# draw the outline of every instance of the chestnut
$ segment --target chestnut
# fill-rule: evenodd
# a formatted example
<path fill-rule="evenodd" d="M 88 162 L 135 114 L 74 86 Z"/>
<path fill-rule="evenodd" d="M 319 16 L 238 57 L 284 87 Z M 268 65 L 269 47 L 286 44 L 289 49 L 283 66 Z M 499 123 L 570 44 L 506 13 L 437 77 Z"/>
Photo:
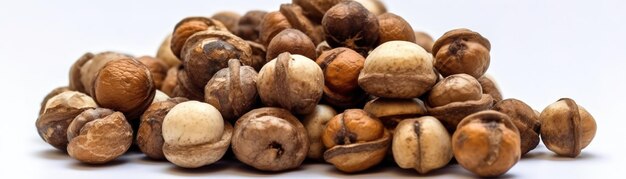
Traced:
<path fill-rule="evenodd" d="M 467 29 L 455 29 L 447 32 L 435 42 L 432 49 L 432 53 L 435 57 L 435 66 L 440 73 L 445 77 L 450 75 L 464 73 L 472 76 L 475 78 L 480 78 L 488 69 L 490 62 L 490 56 L 489 52 L 491 47 L 490 42 L 480 34 Z"/>

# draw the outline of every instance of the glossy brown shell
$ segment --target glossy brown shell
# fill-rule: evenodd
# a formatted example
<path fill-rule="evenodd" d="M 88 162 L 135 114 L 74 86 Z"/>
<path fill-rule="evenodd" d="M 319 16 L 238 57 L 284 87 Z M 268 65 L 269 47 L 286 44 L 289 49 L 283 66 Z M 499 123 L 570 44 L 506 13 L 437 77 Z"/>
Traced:
<path fill-rule="evenodd" d="M 285 29 L 292 28 L 291 24 L 289 23 L 287 19 L 283 14 L 278 11 L 273 11 L 275 12 L 270 12 L 265 15 L 259 26 L 259 38 L 260 42 L 266 46 L 268 46 L 271 40 L 279 33 Z"/>
<path fill-rule="evenodd" d="M 172 34 L 171 44 L 170 48 L 177 58 L 184 61 L 182 54 L 182 50 L 188 38 L 194 34 L 198 32 L 207 30 L 228 31 L 226 27 L 219 21 L 210 18 L 202 17 L 188 17 L 183 19 L 177 23 Z"/>
<path fill-rule="evenodd" d="M 400 40 L 412 42 L 415 42 L 415 35 L 413 30 L 410 24 L 403 18 L 395 14 L 391 13 L 385 13 L 377 16 L 379 24 L 379 39 L 378 44 L 381 44 L 390 41 L 396 40 Z"/>
<path fill-rule="evenodd" d="M 288 52 L 292 54 L 297 54 L 305 56 L 311 59 L 316 59 L 316 49 L 315 45 L 307 35 L 300 31 L 295 29 L 285 29 L 276 35 L 270 42 L 267 47 L 266 61 L 269 61 L 275 58 L 280 54 L 284 52 Z"/>
<path fill-rule="evenodd" d="M 358 85 L 358 78 L 360 73 L 363 68 L 365 62 L 365 58 L 355 51 L 348 48 L 340 47 L 322 53 L 317 59 L 316 62 L 321 68 L 324 73 L 325 84 L 324 93 L 324 100 L 334 106 L 345 108 L 350 108 L 357 107 L 365 101 L 365 93 Z"/>

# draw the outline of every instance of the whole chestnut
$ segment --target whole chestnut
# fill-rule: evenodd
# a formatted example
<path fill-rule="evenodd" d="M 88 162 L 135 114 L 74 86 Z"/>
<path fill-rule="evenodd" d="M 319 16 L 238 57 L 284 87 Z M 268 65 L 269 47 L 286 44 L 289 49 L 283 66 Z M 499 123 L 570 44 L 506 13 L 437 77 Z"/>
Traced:
<path fill-rule="evenodd" d="M 413 30 L 410 24 L 405 20 L 401 17 L 395 14 L 391 13 L 384 13 L 377 16 L 379 24 L 379 39 L 378 44 L 382 44 L 389 41 L 399 40 L 411 42 L 415 42 L 416 38 Z"/>
<path fill-rule="evenodd" d="M 421 174 L 427 173 L 432 170 L 444 167 L 453 158 L 451 138 L 444 126 L 435 118 L 430 116 L 425 116 L 425 117 L 405 119 L 399 123 L 395 130 L 393 137 L 392 148 L 394 160 L 400 167 L 405 169 L 412 168 Z"/>
<path fill-rule="evenodd" d="M 322 135 L 327 125 L 328 121 L 334 117 L 337 113 L 333 108 L 327 105 L 317 105 L 313 112 L 303 117 L 302 122 L 308 133 L 310 144 L 310 148 L 308 151 L 307 158 L 318 160 L 323 160 L 323 153 L 326 149 L 322 141 Z"/>
<path fill-rule="evenodd" d="M 510 98 L 495 103 L 492 109 L 493 110 L 503 113 L 509 116 L 511 120 L 518 130 L 520 134 L 521 140 L 521 154 L 523 155 L 527 153 L 536 147 L 539 143 L 540 127 L 539 115 L 536 114 L 532 108 L 525 103 L 521 101 L 516 99 Z"/>
<path fill-rule="evenodd" d="M 257 73 L 251 66 L 242 66 L 238 59 L 231 59 L 228 63 L 228 67 L 221 70 L 216 73 L 207 84 L 204 90 L 205 97 L 205 101 L 218 109 L 224 119 L 225 120 L 233 122 L 248 111 L 252 110 L 255 105 L 258 98 L 256 84 Z"/>
<path fill-rule="evenodd" d="M 432 49 L 432 53 L 435 57 L 435 66 L 440 73 L 445 77 L 450 75 L 463 73 L 468 74 L 476 78 L 480 78 L 488 69 L 490 62 L 490 55 L 489 53 L 491 46 L 489 41 L 478 33 L 467 29 L 456 29 L 447 32 L 435 42 Z"/>
<path fill-rule="evenodd" d="M 323 99 L 330 105 L 340 108 L 353 108 L 360 107 L 367 97 L 364 92 L 358 85 L 358 78 L 365 62 L 365 58 L 355 51 L 348 48 L 340 47 L 325 52 L 317 58 L 316 62 L 321 68 L 324 74 L 324 94 Z"/>
<path fill-rule="evenodd" d="M 140 125 L 139 126 L 136 139 L 137 145 L 142 152 L 147 156 L 153 159 L 166 159 L 162 151 L 164 140 L 162 136 L 162 124 L 165 117 L 170 110 L 179 103 L 185 102 L 188 100 L 185 98 L 177 97 L 175 98 L 171 98 L 167 100 L 151 104 L 141 117 Z"/>
<path fill-rule="evenodd" d="M 379 23 L 375 15 L 363 7 L 360 3 L 352 1 L 344 1 L 339 3 L 331 8 L 325 13 L 321 23 L 323 27 L 326 36 L 325 41 L 332 47 L 348 47 L 360 53 L 364 56 L 377 44 L 379 37 Z"/>
<path fill-rule="evenodd" d="M 184 61 L 182 53 L 183 48 L 188 38 L 198 32 L 207 30 L 212 31 L 228 31 L 227 29 L 221 22 L 214 19 L 203 17 L 188 17 L 183 19 L 177 23 L 172 34 L 170 45 L 171 50 L 177 58 Z"/>
<path fill-rule="evenodd" d="M 292 54 L 297 54 L 302 55 L 310 59 L 316 59 L 316 49 L 315 45 L 307 35 L 300 31 L 295 29 L 285 29 L 276 35 L 270 42 L 267 48 L 266 60 L 269 61 L 275 58 L 280 54 L 284 52 L 288 52 Z"/>
<path fill-rule="evenodd" d="M 98 107 L 96 103 L 89 95 L 74 91 L 65 91 L 54 96 L 47 100 L 43 111 L 36 121 L 36 127 L 39 135 L 43 140 L 57 149 L 65 151 L 68 143 L 67 134 L 67 128 L 77 115 L 78 115 L 85 110 Z"/>
<path fill-rule="evenodd" d="M 573 158 L 579 156 L 582 150 L 590 144 L 596 133 L 597 127 L 596 122 L 592 115 L 584 108 L 576 103 L 574 100 L 567 98 L 563 98 L 548 106 L 542 111 L 540 116 L 541 126 L 541 138 L 546 147 L 551 151 L 559 155 Z"/>

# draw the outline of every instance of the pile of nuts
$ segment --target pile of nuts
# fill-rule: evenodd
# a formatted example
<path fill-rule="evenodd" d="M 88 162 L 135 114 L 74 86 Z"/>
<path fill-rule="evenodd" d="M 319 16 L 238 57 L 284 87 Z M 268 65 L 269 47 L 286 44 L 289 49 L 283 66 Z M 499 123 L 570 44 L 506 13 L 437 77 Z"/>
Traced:
<path fill-rule="evenodd" d="M 217 13 L 211 17 L 189 17 L 180 21 L 162 44 L 155 57 L 137 57 L 115 52 L 87 53 L 78 59 L 70 69 L 68 86 L 55 89 L 43 99 L 36 125 L 38 133 L 44 141 L 84 163 L 100 164 L 116 160 L 134 144 L 149 158 L 168 161 L 183 168 L 196 168 L 214 163 L 222 158 L 230 148 L 238 161 L 262 171 L 284 171 L 297 168 L 307 159 L 328 162 L 344 173 L 360 172 L 379 164 L 385 159 L 392 160 L 401 168 L 413 169 L 422 174 L 450 165 L 453 158 L 464 168 L 480 176 L 501 176 L 513 167 L 523 155 L 534 149 L 541 139 L 547 148 L 560 156 L 577 157 L 592 140 L 596 131 L 595 119 L 572 99 L 564 98 L 548 106 L 540 113 L 518 99 L 505 99 L 493 78 L 485 73 L 489 68 L 491 44 L 488 39 L 470 29 L 453 29 L 435 41 L 427 34 L 415 31 L 403 18 L 387 11 L 380 0 L 293 0 L 291 4 L 282 4 L 277 12 L 250 11 L 243 15 L 228 11 Z"/>

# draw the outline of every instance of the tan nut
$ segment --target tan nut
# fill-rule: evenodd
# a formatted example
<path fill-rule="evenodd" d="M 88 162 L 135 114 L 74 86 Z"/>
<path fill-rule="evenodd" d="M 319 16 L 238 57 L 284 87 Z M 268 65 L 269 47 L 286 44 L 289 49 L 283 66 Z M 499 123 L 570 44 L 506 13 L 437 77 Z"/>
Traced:
<path fill-rule="evenodd" d="M 149 157 L 153 159 L 165 159 L 165 157 L 162 150 L 164 141 L 162 135 L 162 124 L 165 117 L 170 110 L 176 105 L 183 102 L 187 101 L 187 99 L 178 97 L 176 98 L 171 98 L 167 100 L 151 104 L 141 117 L 141 119 L 137 134 L 136 142 L 140 150 Z"/>
<path fill-rule="evenodd" d="M 228 68 L 225 68 L 219 71 L 213 76 L 204 89 L 205 96 L 204 101 L 212 105 L 218 109 L 225 120 L 232 122 L 236 120 L 242 115 L 253 109 L 258 99 L 256 84 L 257 73 L 251 66 L 242 66 L 238 59 L 231 59 L 228 63 Z"/>
<path fill-rule="evenodd" d="M 445 77 L 450 75 L 463 73 L 468 74 L 476 78 L 480 78 L 488 69 L 490 62 L 490 56 L 489 52 L 491 46 L 489 41 L 478 33 L 467 29 L 456 29 L 447 32 L 434 43 L 432 50 L 432 52 L 435 57 L 435 66 L 440 73 Z"/>
<path fill-rule="evenodd" d="M 92 98 L 85 94 L 74 91 L 66 91 L 52 97 L 46 103 L 42 114 L 38 118 L 36 122 L 36 127 L 39 135 L 43 140 L 59 150 L 66 150 L 68 142 L 67 137 L 67 128 L 75 117 L 85 110 L 97 107 L 96 103 Z"/>
<path fill-rule="evenodd" d="M 536 114 L 532 108 L 525 103 L 519 100 L 511 98 L 503 100 L 495 104 L 492 109 L 493 110 L 503 113 L 509 116 L 514 125 L 515 125 L 520 133 L 521 140 L 521 154 L 523 155 L 527 153 L 533 149 L 538 145 L 539 141 L 540 130 L 541 124 L 540 125 L 539 115 Z"/>
<path fill-rule="evenodd" d="M 582 150 L 589 145 L 595 136 L 597 128 L 595 120 L 591 114 L 586 109 L 579 105 L 574 100 L 567 98 L 563 98 L 558 101 L 548 106 L 542 111 L 540 116 L 541 124 L 541 139 L 547 148 L 559 155 L 573 158 L 579 156 Z"/>
<path fill-rule="evenodd" d="M 395 162 L 402 168 L 408 169 L 412 168 L 421 174 L 427 173 L 432 170 L 444 167 L 453 158 L 451 138 L 444 126 L 435 118 L 430 116 L 406 119 L 399 123 L 393 135 L 392 149 Z"/>
<path fill-rule="evenodd" d="M 327 105 L 317 105 L 313 112 L 303 117 L 302 122 L 308 133 L 310 144 L 310 148 L 307 155 L 308 158 L 318 160 L 323 160 L 323 154 L 326 149 L 322 141 L 322 135 L 327 124 L 329 120 L 333 118 L 337 113 L 333 108 Z"/>

